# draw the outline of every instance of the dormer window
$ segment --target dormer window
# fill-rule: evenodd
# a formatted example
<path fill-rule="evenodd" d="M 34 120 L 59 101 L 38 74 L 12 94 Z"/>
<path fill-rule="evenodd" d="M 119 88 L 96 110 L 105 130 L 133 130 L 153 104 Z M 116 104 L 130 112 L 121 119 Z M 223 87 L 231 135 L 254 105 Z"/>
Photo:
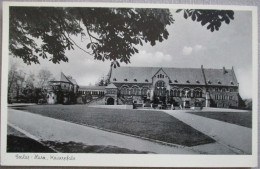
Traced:
<path fill-rule="evenodd" d="M 218 80 L 218 84 L 221 84 L 220 80 L 219 82 Z"/>
<path fill-rule="evenodd" d="M 178 80 L 174 80 L 175 83 L 178 83 Z"/>
<path fill-rule="evenodd" d="M 145 82 L 148 82 L 148 79 L 145 79 Z"/>
<path fill-rule="evenodd" d="M 197 79 L 196 82 L 196 83 L 200 83 Z"/>
<path fill-rule="evenodd" d="M 137 79 L 134 79 L 135 82 L 137 82 Z"/>
<path fill-rule="evenodd" d="M 169 83 L 172 83 L 171 79 L 170 81 L 169 79 Z"/>
<path fill-rule="evenodd" d="M 211 84 L 211 82 L 212 81 L 208 80 L 208 84 Z"/>
<path fill-rule="evenodd" d="M 231 81 L 231 85 L 234 85 L 234 83 L 235 82 Z"/>
<path fill-rule="evenodd" d="M 188 80 L 185 82 L 190 83 L 190 81 Z"/>
<path fill-rule="evenodd" d="M 129 81 L 126 79 L 124 79 L 124 81 Z"/>
<path fill-rule="evenodd" d="M 117 81 L 116 77 L 115 79 L 114 77 L 113 81 Z"/>

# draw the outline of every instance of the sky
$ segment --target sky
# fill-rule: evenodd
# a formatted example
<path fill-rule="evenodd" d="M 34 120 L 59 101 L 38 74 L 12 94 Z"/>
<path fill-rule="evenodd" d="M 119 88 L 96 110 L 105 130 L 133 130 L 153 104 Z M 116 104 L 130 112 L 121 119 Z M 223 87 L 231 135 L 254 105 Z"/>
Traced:
<path fill-rule="evenodd" d="M 175 13 L 175 10 L 171 10 L 174 18 L 174 24 L 167 27 L 169 34 L 169 38 L 166 40 L 153 46 L 149 44 L 144 44 L 144 46 L 137 46 L 139 53 L 132 56 L 130 64 L 121 63 L 121 66 L 142 66 L 171 67 L 194 68 L 200 68 L 202 64 L 204 68 L 213 68 L 220 69 L 224 67 L 228 69 L 234 68 L 239 84 L 239 91 L 242 98 L 252 98 L 252 13 L 248 11 L 235 11 L 234 18 L 229 24 L 222 24 L 219 31 L 212 32 L 204 27 L 199 23 L 195 22 L 190 19 L 184 19 L 183 13 Z M 47 69 L 51 71 L 54 76 L 58 76 L 62 70 L 62 72 L 73 77 L 79 85 L 94 85 L 102 76 L 106 76 L 110 67 L 110 61 L 100 61 L 94 60 L 93 56 L 87 54 L 81 50 L 75 47 L 75 50 L 65 51 L 70 61 L 66 63 L 54 64 L 46 60 L 40 59 L 40 65 L 27 65 L 23 63 L 21 59 L 15 58 L 11 58 L 12 62 L 16 62 L 20 65 L 19 67 L 29 74 L 29 72 L 36 74 L 41 69 Z M 77 44 L 83 48 L 86 46 L 86 41 L 82 41 L 77 37 L 73 37 Z"/>

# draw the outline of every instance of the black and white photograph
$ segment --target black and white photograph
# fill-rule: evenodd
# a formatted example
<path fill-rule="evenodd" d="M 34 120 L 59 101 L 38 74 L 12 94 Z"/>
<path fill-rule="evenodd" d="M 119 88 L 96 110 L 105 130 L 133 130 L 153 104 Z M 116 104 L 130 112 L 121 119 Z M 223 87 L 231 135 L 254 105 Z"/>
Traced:
<path fill-rule="evenodd" d="M 185 166 L 231 166 L 252 167 L 257 165 L 257 83 L 257 40 L 256 7 L 208 6 L 161 4 L 87 3 L 39 3 L 5 2 L 3 10 L 3 39 L 1 101 L 1 165 L 80 166 L 160 166 L 164 167 Z"/>

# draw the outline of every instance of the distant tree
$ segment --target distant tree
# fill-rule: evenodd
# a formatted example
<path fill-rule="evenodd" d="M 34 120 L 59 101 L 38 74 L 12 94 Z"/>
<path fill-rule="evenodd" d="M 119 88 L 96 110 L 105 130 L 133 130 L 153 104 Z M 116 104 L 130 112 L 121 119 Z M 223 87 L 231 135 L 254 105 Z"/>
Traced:
<path fill-rule="evenodd" d="M 41 69 L 38 74 L 37 76 L 38 80 L 38 87 L 43 89 L 46 85 L 47 86 L 49 81 L 53 79 L 53 75 L 52 74 L 49 70 L 43 69 Z"/>
<path fill-rule="evenodd" d="M 50 7 L 10 7 L 10 15 L 9 48 L 12 55 L 23 59 L 24 63 L 28 64 L 35 63 L 39 63 L 39 58 L 48 59 L 53 63 L 68 62 L 68 58 L 65 54 L 66 50 L 74 49 L 75 46 L 87 53 L 93 55 L 94 59 L 105 61 L 110 59 L 115 66 L 119 66 L 119 62 L 130 63 L 130 57 L 139 52 L 134 45 L 143 45 L 143 42 L 149 42 L 152 46 L 168 38 L 169 34 L 165 26 L 173 24 L 174 20 L 171 13 L 168 9 L 134 8 L 86 8 L 80 7 L 76 8 Z M 234 17 L 234 12 L 227 10 L 200 10 L 186 9 L 184 10 L 177 10 L 177 12 L 183 11 L 185 19 L 190 18 L 194 21 L 200 22 L 213 32 L 214 30 L 218 30 L 223 22 L 228 24 Z M 86 48 L 81 48 L 71 37 L 74 36 L 81 36 L 81 38 L 87 38 L 90 40 L 85 44 Z"/>
<path fill-rule="evenodd" d="M 22 70 L 18 70 L 17 64 L 13 63 L 11 63 L 11 65 L 9 69 L 8 76 L 8 99 L 16 99 L 17 103 L 22 97 L 22 91 L 24 87 L 25 83 L 24 84 L 25 78 L 25 74 Z"/>
<path fill-rule="evenodd" d="M 36 82 L 35 73 L 34 75 L 31 71 L 25 81 L 25 83 L 26 87 L 33 88 L 35 87 L 35 80 Z"/>
<path fill-rule="evenodd" d="M 105 78 L 104 77 L 103 75 L 101 78 L 99 78 L 96 84 L 98 86 L 107 86 L 107 82 Z"/>
<path fill-rule="evenodd" d="M 8 73 L 8 94 L 10 93 L 14 86 L 18 78 L 18 68 L 17 63 L 12 62 L 8 65 L 10 65 Z"/>

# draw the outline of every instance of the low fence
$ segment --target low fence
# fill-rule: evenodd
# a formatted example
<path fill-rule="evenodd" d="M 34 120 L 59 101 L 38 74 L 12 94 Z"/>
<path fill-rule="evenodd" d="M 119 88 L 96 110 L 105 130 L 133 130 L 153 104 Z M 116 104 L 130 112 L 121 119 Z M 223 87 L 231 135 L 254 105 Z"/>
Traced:
<path fill-rule="evenodd" d="M 133 105 L 91 105 L 88 107 L 94 107 L 103 108 L 118 109 L 133 109 Z"/>

